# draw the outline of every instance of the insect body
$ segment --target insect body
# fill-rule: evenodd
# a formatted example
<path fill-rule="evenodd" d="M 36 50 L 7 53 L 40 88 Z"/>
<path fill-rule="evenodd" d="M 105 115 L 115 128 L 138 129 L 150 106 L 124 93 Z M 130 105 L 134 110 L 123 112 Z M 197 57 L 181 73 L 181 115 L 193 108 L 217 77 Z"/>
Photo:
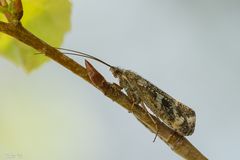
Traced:
<path fill-rule="evenodd" d="M 148 81 L 137 74 L 129 70 L 125 70 L 115 67 L 110 69 L 115 77 L 119 79 L 120 86 L 124 88 L 129 97 L 137 104 L 143 103 L 158 117 L 166 124 L 172 129 L 184 136 L 190 135 L 193 133 L 195 126 L 195 112 L 190 108 L 183 104 L 179 102 L 169 95 Z"/>
<path fill-rule="evenodd" d="M 119 79 L 119 85 L 125 90 L 127 94 L 135 104 L 139 104 L 143 107 L 146 106 L 154 113 L 156 117 L 160 118 L 162 122 L 164 122 L 168 127 L 177 132 L 181 135 L 186 136 L 191 135 L 194 131 L 196 119 L 195 113 L 192 109 L 178 101 L 148 81 L 132 71 L 118 68 L 119 67 L 112 66 L 101 60 L 97 58 L 90 55 L 72 50 L 60 48 L 60 49 L 73 52 L 75 53 L 65 53 L 67 54 L 71 54 L 93 59 L 98 61 L 110 67 L 110 70 L 114 76 Z"/>

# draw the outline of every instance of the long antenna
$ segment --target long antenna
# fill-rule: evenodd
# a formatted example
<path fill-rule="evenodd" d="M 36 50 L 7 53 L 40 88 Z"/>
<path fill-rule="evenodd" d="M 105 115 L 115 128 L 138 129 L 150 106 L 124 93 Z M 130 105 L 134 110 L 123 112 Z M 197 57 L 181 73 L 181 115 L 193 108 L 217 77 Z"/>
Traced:
<path fill-rule="evenodd" d="M 77 51 L 70 49 L 61 48 L 57 48 L 57 49 L 65 51 L 70 51 L 68 52 L 63 52 L 64 54 L 73 55 L 84 57 L 92 59 L 97 61 L 111 68 L 113 67 L 113 66 L 95 57 L 85 53 Z M 72 52 L 74 53 L 69 53 Z"/>

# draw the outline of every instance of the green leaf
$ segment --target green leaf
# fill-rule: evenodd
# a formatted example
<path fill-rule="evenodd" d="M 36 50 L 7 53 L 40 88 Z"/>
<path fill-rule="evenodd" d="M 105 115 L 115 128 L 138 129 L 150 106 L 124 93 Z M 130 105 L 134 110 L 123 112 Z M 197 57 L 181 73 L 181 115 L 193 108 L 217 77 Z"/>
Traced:
<path fill-rule="evenodd" d="M 39 0 L 35 1 L 31 0 L 22 0 L 24 12 L 24 15 L 22 19 L 22 23 L 24 27 L 43 40 L 53 46 L 60 46 L 63 41 L 64 35 L 66 32 L 70 30 L 70 22 L 71 8 L 71 4 L 69 0 Z M 0 36 L 0 55 L 6 58 L 18 66 L 22 67 L 25 71 L 30 72 L 40 66 L 49 60 L 43 55 L 37 55 L 35 54 L 37 51 L 11 37 L 8 36 L 1 33 Z M 3 22 L 3 17 L 0 17 L 0 21 L 1 19 Z"/>

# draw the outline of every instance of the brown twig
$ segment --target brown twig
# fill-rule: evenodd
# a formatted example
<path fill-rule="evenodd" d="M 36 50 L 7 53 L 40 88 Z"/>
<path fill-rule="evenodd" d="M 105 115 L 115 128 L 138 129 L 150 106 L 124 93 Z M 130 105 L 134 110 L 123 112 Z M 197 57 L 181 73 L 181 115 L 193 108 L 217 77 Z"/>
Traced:
<path fill-rule="evenodd" d="M 170 129 L 158 119 L 153 116 L 155 122 L 153 122 L 151 117 L 147 114 L 145 110 L 140 107 L 136 105 L 132 109 L 132 103 L 129 98 L 114 85 L 108 82 L 104 79 L 101 84 L 97 88 L 101 91 L 108 97 L 119 104 L 123 107 L 129 111 L 132 111 L 138 120 L 153 133 L 158 133 L 158 137 L 171 147 L 171 149 L 179 155 L 188 160 L 207 160 L 207 158 L 202 154 L 184 137 L 179 135 Z M 56 49 L 40 39 L 27 30 L 19 23 L 15 24 L 2 22 L 0 20 L 0 31 L 13 37 L 27 45 L 35 49 L 44 54 L 71 71 L 93 85 L 92 81 L 90 80 L 88 74 L 92 72 L 87 70 L 76 62 L 63 54 Z M 98 74 L 96 69 L 94 74 Z M 100 76 L 100 80 L 104 77 Z"/>

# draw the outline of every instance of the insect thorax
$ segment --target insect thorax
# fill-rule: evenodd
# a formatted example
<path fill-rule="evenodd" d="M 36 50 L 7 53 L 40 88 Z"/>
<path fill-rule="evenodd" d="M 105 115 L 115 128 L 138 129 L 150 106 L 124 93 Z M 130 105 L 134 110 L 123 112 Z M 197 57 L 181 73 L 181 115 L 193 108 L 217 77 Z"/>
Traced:
<path fill-rule="evenodd" d="M 147 106 L 155 115 L 155 116 L 159 118 L 167 125 L 172 129 L 184 136 L 192 134 L 194 130 L 196 118 L 195 113 L 192 109 L 178 101 L 148 81 L 137 74 L 131 71 L 122 69 L 115 67 L 113 67 L 110 69 L 114 76 L 119 79 L 119 85 L 123 88 L 134 103 L 142 105 L 143 104 Z"/>

